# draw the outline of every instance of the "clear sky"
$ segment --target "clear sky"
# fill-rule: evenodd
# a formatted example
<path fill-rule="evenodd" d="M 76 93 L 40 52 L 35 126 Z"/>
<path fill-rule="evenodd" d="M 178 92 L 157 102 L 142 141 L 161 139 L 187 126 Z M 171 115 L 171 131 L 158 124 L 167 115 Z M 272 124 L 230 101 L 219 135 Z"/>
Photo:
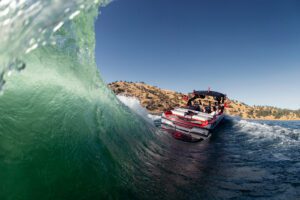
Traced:
<path fill-rule="evenodd" d="M 210 86 L 214 90 L 226 93 L 230 97 L 244 102 L 251 105 L 268 105 L 294 109 L 300 109 L 300 0 L 294 0 L 116 0 L 103 9 L 96 23 L 96 56 L 98 67 L 103 78 L 107 83 L 117 80 L 142 81 L 165 89 L 169 89 L 186 93 L 196 89 L 206 89 Z"/>

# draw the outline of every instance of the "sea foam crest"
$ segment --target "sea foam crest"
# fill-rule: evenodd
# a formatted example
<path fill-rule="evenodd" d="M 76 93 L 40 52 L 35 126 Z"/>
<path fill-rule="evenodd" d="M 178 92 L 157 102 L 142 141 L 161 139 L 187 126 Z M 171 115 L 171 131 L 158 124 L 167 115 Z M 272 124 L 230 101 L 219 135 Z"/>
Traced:
<path fill-rule="evenodd" d="M 139 100 L 135 97 L 121 95 L 117 95 L 118 99 L 124 104 L 128 107 L 134 112 L 150 123 L 153 124 L 155 121 L 160 120 L 160 116 L 154 115 L 149 114 L 149 113 L 146 108 L 145 108 L 141 105 Z"/>

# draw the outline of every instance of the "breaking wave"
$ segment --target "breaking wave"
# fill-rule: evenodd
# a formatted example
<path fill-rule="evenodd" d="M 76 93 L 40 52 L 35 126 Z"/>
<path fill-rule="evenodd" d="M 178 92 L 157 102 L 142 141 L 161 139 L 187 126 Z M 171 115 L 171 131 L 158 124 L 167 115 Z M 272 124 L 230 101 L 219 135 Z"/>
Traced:
<path fill-rule="evenodd" d="M 149 114 L 149 113 L 146 108 L 145 108 L 141 105 L 139 100 L 137 98 L 128 96 L 121 95 L 117 95 L 118 99 L 125 105 L 128 107 L 134 112 L 150 123 L 153 124 L 154 121 L 158 119 L 161 117 L 153 115 Z"/>
<path fill-rule="evenodd" d="M 95 64 L 94 51 L 95 43 L 94 22 L 98 14 L 98 6 L 104 6 L 108 1 L 88 0 L 62 1 L 58 0 L 40 1 L 5 0 L 0 2 L 0 85 L 2 92 L 0 99 L 0 199 L 96 199 L 100 198 L 127 199 L 137 198 L 143 195 L 137 190 L 147 183 L 141 179 L 151 178 L 146 172 L 139 170 L 144 168 L 148 160 L 152 157 L 151 152 L 156 150 L 159 144 L 153 126 L 141 119 L 119 101 L 102 80 Z M 15 72 L 23 70 L 20 74 Z"/>

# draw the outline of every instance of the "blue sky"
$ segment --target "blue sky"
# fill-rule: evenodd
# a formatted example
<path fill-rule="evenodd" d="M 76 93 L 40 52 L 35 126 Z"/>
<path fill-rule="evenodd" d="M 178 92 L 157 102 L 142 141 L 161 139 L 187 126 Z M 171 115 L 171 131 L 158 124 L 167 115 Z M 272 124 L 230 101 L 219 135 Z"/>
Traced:
<path fill-rule="evenodd" d="M 144 0 L 116 0 L 103 9 L 96 23 L 96 56 L 97 64 L 103 79 L 108 83 L 116 80 L 141 81 L 166 89 L 174 90 L 186 93 L 196 89 L 206 89 L 210 86 L 214 90 L 224 92 L 230 97 L 244 102 L 251 105 L 268 105 L 294 109 L 300 109 L 300 1 L 296 0 Z"/>

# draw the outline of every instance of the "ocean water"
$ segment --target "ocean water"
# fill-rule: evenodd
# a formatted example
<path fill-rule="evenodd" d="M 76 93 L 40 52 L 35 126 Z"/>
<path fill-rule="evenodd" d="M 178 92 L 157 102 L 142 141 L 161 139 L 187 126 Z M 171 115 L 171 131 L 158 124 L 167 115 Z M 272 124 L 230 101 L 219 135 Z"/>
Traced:
<path fill-rule="evenodd" d="M 95 63 L 94 52 L 95 41 L 94 22 L 98 14 L 98 7 L 107 5 L 108 1 L 86 0 L 61 1 L 57 0 L 40 1 L 30 0 L 1 0 L 0 5 L 0 85 L 1 89 L 0 102 L 0 200 L 72 199 L 250 199 L 254 198 L 269 199 L 300 199 L 300 152 L 299 148 L 300 122 L 277 122 L 247 121 L 228 117 L 209 141 L 193 144 L 175 140 L 154 125 L 152 120 L 158 118 L 150 115 L 138 105 L 136 100 L 117 97 L 110 91 L 102 80 Z"/>

